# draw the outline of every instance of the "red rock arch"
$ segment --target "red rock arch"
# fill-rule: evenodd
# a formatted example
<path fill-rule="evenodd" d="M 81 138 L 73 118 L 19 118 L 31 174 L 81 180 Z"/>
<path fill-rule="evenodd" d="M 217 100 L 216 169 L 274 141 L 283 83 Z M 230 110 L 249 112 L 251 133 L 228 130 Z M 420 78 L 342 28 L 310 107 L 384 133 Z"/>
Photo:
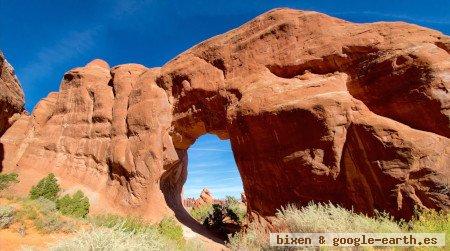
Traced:
<path fill-rule="evenodd" d="M 55 172 L 65 187 L 77 186 L 86 191 L 97 212 L 106 209 L 123 213 L 133 213 L 156 219 L 181 208 L 180 193 L 185 177 L 187 148 L 202 134 L 211 133 L 230 140 L 246 193 L 249 211 L 253 216 L 272 217 L 278 208 L 288 203 L 305 204 L 312 200 L 319 202 L 330 201 L 370 214 L 375 209 L 387 211 L 397 217 L 410 217 L 414 206 L 448 210 L 450 204 L 448 189 L 450 153 L 448 102 L 449 75 L 449 38 L 438 32 L 403 23 L 354 24 L 318 13 L 279 9 L 264 14 L 239 28 L 204 42 L 183 53 L 162 67 L 149 69 L 141 65 L 129 64 L 111 68 L 103 61 L 96 61 L 66 73 L 59 92 L 51 94 L 37 105 L 31 116 L 23 116 L 1 138 L 5 153 L 4 166 L 7 171 L 19 171 L 23 180 L 17 189 L 24 192 L 48 172 Z"/>

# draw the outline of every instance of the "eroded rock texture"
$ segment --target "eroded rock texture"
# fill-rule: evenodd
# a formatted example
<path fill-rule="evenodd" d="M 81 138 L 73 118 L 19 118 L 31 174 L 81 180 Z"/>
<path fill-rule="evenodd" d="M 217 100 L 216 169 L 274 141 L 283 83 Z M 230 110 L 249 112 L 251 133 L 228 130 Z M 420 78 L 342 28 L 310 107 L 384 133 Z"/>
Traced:
<path fill-rule="evenodd" d="M 11 65 L 7 62 L 4 56 L 0 50 L 0 137 L 13 122 L 9 120 L 14 114 L 23 112 L 24 106 L 24 99 L 23 92 L 21 88 L 18 80 Z"/>
<path fill-rule="evenodd" d="M 104 61 L 96 60 L 83 67 L 66 72 L 59 93 L 52 93 L 37 105 L 31 116 L 22 116 L 1 139 L 6 151 L 5 169 L 19 171 L 23 180 L 18 189 L 23 192 L 49 172 L 55 172 L 64 186 L 83 189 L 88 195 L 96 211 L 106 210 L 139 214 L 155 219 L 172 210 L 176 213 L 182 212 L 180 195 L 187 171 L 187 150 L 199 136 L 210 132 L 230 141 L 243 182 L 249 212 L 254 216 L 272 216 L 279 207 L 290 203 L 305 204 L 312 200 L 319 202 L 330 201 L 363 212 L 372 213 L 374 209 L 384 210 L 398 217 L 410 217 L 414 206 L 448 210 L 450 206 L 448 183 L 450 162 L 450 39 L 439 32 L 406 23 L 391 23 L 355 24 L 314 12 L 278 9 L 264 14 L 236 29 L 208 40 L 183 53 L 162 67 L 149 69 L 141 65 L 129 64 L 110 68 Z"/>

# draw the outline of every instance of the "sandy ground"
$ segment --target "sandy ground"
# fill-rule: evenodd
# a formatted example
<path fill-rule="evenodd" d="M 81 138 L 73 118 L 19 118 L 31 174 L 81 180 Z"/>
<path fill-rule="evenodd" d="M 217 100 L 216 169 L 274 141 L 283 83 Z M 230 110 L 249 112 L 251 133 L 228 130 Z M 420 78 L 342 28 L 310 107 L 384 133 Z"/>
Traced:
<path fill-rule="evenodd" d="M 216 242 L 208 238 L 197 233 L 187 226 L 184 225 L 182 226 L 184 238 L 187 240 L 194 240 L 200 242 L 205 249 L 206 250 L 216 251 L 229 250 L 225 245 Z"/>

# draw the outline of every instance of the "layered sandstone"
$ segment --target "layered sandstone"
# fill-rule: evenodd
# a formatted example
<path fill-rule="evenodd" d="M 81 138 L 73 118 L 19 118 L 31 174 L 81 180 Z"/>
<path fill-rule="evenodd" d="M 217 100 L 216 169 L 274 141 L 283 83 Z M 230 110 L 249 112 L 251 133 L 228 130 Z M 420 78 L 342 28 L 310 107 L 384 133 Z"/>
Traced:
<path fill-rule="evenodd" d="M 319 202 L 329 201 L 370 214 L 376 209 L 386 211 L 397 217 L 411 217 L 414 206 L 446 210 L 450 207 L 449 191 L 450 141 L 450 38 L 436 31 L 401 22 L 389 23 L 355 24 L 319 13 L 286 9 L 278 9 L 266 13 L 236 29 L 203 42 L 175 58 L 160 68 L 147 68 L 141 65 L 127 64 L 110 68 L 106 62 L 98 60 L 65 73 L 59 92 L 50 94 L 37 105 L 31 116 L 22 116 L 0 140 L 5 147 L 5 170 L 19 172 L 22 180 L 17 190 L 24 193 L 38 180 L 49 172 L 55 172 L 64 188 L 83 189 L 89 197 L 96 212 L 105 210 L 138 214 L 157 219 L 172 211 L 178 216 L 183 215 L 180 196 L 187 172 L 187 150 L 202 134 L 213 133 L 224 139 L 230 139 L 235 158 L 243 181 L 248 210 L 251 215 L 266 217 L 274 215 L 276 209 L 289 203 L 305 204 L 312 200 Z"/>

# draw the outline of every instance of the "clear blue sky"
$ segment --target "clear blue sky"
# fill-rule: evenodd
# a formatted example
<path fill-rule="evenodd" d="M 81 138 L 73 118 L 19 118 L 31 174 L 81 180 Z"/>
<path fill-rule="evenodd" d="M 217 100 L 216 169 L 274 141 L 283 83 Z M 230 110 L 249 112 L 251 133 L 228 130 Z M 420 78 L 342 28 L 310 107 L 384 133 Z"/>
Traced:
<path fill-rule="evenodd" d="M 336 1 L 328 0 L 266 1 L 262 0 L 248 1 L 243 0 L 185 1 L 155 0 L 89 0 L 30 0 L 26 1 L 0 0 L 0 48 L 14 67 L 24 89 L 26 97 L 26 108 L 31 111 L 35 104 L 49 92 L 58 90 L 63 73 L 71 68 L 82 65 L 95 58 L 103 58 L 112 65 L 132 62 L 140 63 L 149 67 L 160 66 L 181 52 L 209 37 L 219 34 L 236 27 L 264 12 L 275 7 L 287 7 L 319 11 L 355 22 L 392 21 L 400 20 L 414 23 L 439 30 L 446 34 L 450 34 L 450 0 L 380 0 L 354 1 L 346 0 Z M 214 144 L 219 149 L 230 149 L 227 142 L 215 141 L 213 137 L 205 136 L 196 143 L 200 146 Z M 222 164 L 217 170 L 225 171 L 235 168 L 232 163 L 232 154 L 217 155 Z M 204 179 L 206 187 L 217 183 L 217 179 L 211 178 L 219 176 L 215 171 L 210 173 L 197 171 Z M 235 194 L 237 183 L 224 183 L 229 185 L 217 189 L 224 192 L 219 195 Z M 196 155 L 191 149 L 191 167 L 202 166 L 202 159 L 193 160 Z M 185 191 L 192 191 L 193 187 L 191 174 Z M 201 157 L 206 155 L 214 151 L 203 151 Z M 195 173 L 198 169 L 190 168 L 190 172 Z"/>

